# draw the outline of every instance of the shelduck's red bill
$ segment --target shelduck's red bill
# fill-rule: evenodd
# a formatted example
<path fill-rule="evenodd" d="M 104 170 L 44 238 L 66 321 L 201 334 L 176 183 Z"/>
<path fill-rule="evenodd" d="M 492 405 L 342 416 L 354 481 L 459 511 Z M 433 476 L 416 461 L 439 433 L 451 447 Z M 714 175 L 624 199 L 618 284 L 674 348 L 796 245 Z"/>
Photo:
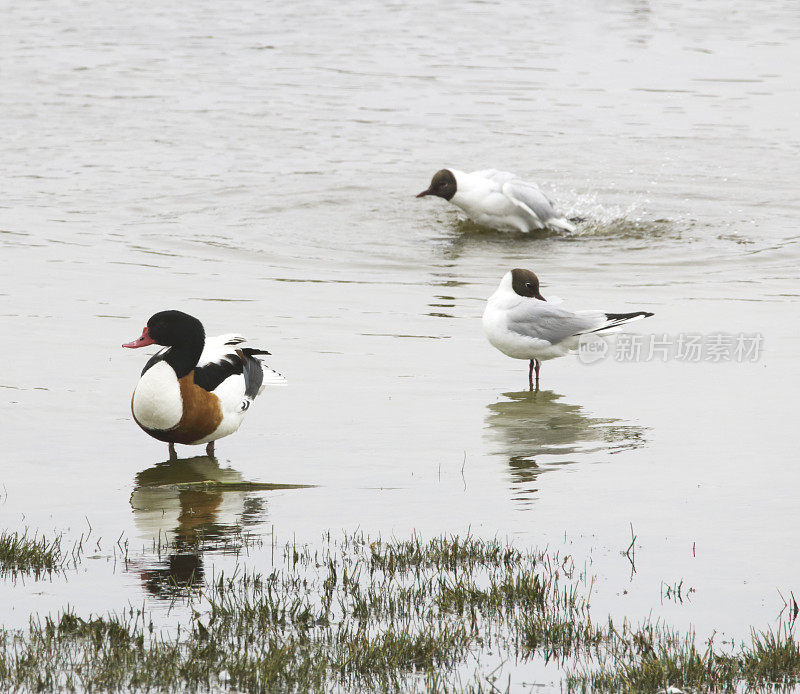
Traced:
<path fill-rule="evenodd" d="M 149 336 L 148 329 L 149 328 L 145 327 L 140 338 L 131 342 L 123 344 L 122 346 L 128 348 L 138 348 L 154 344 L 156 344 L 154 340 Z"/>

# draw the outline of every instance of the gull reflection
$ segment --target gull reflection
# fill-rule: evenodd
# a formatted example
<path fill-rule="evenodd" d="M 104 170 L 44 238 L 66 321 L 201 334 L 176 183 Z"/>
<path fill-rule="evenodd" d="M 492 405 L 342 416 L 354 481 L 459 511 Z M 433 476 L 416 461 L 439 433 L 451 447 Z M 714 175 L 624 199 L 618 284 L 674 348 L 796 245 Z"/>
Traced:
<path fill-rule="evenodd" d="M 511 481 L 517 499 L 528 502 L 537 490 L 536 479 L 542 472 L 557 466 L 579 462 L 599 453 L 611 454 L 644 446 L 646 427 L 628 424 L 620 419 L 591 417 L 584 413 L 582 406 L 561 402 L 563 396 L 552 391 L 503 393 L 503 400 L 489 404 L 486 418 L 485 437 L 490 445 L 490 452 L 508 459 Z"/>
<path fill-rule="evenodd" d="M 541 243 L 548 239 L 563 236 L 564 232 L 549 230 L 535 230 L 531 232 L 499 231 L 480 226 L 469 220 L 458 219 L 444 236 L 439 239 L 439 250 L 444 260 L 455 261 L 466 257 L 485 258 L 487 253 L 494 254 L 514 249 L 518 251 L 520 247 L 532 243 Z"/>
<path fill-rule="evenodd" d="M 132 562 L 148 592 L 157 597 L 170 598 L 202 584 L 204 574 L 203 555 L 208 552 L 237 553 L 252 539 L 252 529 L 266 519 L 266 501 L 258 491 L 297 487 L 301 485 L 282 485 L 247 482 L 238 470 L 220 467 L 217 459 L 211 456 L 196 456 L 157 464 L 137 474 L 130 501 L 137 529 L 152 543 L 154 558 Z"/>

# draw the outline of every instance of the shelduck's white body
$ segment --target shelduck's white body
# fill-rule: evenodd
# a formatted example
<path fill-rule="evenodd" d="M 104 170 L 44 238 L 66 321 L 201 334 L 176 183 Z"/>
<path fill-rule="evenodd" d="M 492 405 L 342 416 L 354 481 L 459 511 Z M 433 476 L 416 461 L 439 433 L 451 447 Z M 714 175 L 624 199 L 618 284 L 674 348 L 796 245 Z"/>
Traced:
<path fill-rule="evenodd" d="M 167 431 L 175 428 L 179 423 L 183 415 L 183 406 L 177 374 L 167 362 L 162 361 L 157 363 L 143 373 L 134 391 L 132 402 L 132 413 L 138 424 L 146 430 Z"/>
<path fill-rule="evenodd" d="M 140 339 L 124 346 L 139 347 L 151 344 L 167 345 L 148 361 L 133 394 L 131 405 L 133 417 L 142 429 L 155 438 L 170 443 L 171 452 L 175 443 L 192 445 L 210 444 L 213 452 L 212 442 L 236 432 L 255 397 L 263 391 L 267 383 L 275 385 L 286 383 L 282 376 L 264 365 L 261 359 L 268 351 L 247 347 L 244 337 L 230 334 L 206 339 L 200 321 L 178 311 L 167 311 L 152 316 Z"/>

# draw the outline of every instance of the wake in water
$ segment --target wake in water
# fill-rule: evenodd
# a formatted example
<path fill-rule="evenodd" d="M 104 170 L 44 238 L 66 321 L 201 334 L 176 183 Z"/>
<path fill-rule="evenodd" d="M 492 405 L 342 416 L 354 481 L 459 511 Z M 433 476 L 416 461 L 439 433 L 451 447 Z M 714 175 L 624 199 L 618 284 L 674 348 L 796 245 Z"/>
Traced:
<path fill-rule="evenodd" d="M 642 239 L 680 235 L 679 227 L 675 220 L 665 219 L 647 219 L 644 210 L 647 200 L 636 200 L 626 207 L 599 203 L 596 193 L 580 194 L 570 195 L 571 205 L 560 204 L 556 205 L 576 227 L 574 232 L 558 229 L 543 229 L 526 232 L 499 231 L 484 227 L 468 219 L 459 218 L 456 224 L 456 228 L 460 235 L 480 235 L 485 238 L 496 236 L 501 239 L 515 238 L 526 239 L 556 238 L 573 239 L 592 237 L 612 237 L 632 239 Z"/>
<path fill-rule="evenodd" d="M 647 219 L 644 213 L 645 200 L 636 200 L 626 207 L 599 203 L 596 192 L 573 196 L 571 205 L 563 208 L 566 216 L 576 225 L 576 231 L 566 236 L 600 236 L 641 239 L 669 235 L 680 235 L 673 219 Z"/>

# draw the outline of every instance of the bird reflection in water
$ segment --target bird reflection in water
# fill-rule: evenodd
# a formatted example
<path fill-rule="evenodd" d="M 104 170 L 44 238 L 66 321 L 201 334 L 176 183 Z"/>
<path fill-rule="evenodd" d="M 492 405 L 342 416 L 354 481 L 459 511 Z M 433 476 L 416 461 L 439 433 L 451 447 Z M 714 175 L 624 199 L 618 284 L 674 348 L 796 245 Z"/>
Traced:
<path fill-rule="evenodd" d="M 216 458 L 209 456 L 196 456 L 160 463 L 137 474 L 134 489 L 130 500 L 136 525 L 143 536 L 152 538 L 155 557 L 131 564 L 147 589 L 155 597 L 172 598 L 201 585 L 204 577 L 203 556 L 206 552 L 237 553 L 252 537 L 252 529 L 266 519 L 266 501 L 257 491 L 288 488 L 300 486 L 245 482 L 240 472 L 230 468 L 221 468 Z"/>
<path fill-rule="evenodd" d="M 588 456 L 604 453 L 609 454 L 641 447 L 646 443 L 645 427 L 629 424 L 615 418 L 597 418 L 586 415 L 581 406 L 561 402 L 563 396 L 552 391 L 503 393 L 503 400 L 489 404 L 486 418 L 485 437 L 490 444 L 492 453 L 506 457 L 510 468 L 512 485 L 516 499 L 528 503 L 537 491 L 536 480 L 539 474 L 554 467 L 582 461 Z"/>

